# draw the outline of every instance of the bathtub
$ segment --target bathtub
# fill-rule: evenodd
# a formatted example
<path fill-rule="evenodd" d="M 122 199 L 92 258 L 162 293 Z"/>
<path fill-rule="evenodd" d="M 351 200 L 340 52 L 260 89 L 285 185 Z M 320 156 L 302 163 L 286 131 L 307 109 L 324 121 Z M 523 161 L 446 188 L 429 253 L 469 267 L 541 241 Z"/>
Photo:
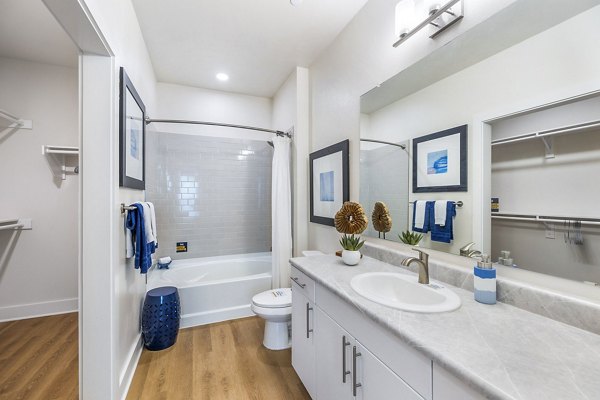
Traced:
<path fill-rule="evenodd" d="M 251 310 L 251 299 L 256 294 L 271 289 L 271 253 L 253 253 L 236 255 L 178 260 L 172 262 L 168 270 L 153 269 L 148 276 L 148 290 L 162 286 L 174 286 L 178 288 L 181 302 L 181 328 L 195 326 L 255 315 Z"/>

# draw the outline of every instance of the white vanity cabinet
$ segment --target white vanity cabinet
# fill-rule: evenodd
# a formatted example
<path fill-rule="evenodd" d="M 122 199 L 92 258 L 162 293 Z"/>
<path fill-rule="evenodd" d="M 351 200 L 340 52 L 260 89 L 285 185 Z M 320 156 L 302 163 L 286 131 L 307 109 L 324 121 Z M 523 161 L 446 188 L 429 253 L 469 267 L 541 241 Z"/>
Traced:
<path fill-rule="evenodd" d="M 355 338 L 340 326 L 323 311 L 317 307 L 315 311 L 317 331 L 315 335 L 315 348 L 317 356 L 316 371 L 316 399 L 349 399 L 374 400 L 387 399 L 410 400 L 422 400 L 423 398 L 410 388 L 405 382 L 386 366 Z"/>
<path fill-rule="evenodd" d="M 296 269 L 292 268 L 292 338 L 292 365 L 311 397 L 316 400 L 315 391 L 315 374 L 314 317 L 314 281 Z"/>

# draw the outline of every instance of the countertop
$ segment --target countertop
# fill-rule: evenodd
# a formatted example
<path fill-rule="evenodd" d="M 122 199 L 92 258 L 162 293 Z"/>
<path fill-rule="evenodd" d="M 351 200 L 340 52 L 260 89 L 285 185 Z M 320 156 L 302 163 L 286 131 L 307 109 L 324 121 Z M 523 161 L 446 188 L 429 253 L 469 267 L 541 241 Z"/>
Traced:
<path fill-rule="evenodd" d="M 291 258 L 290 263 L 346 301 L 361 310 L 370 318 L 411 346 L 423 352 L 437 364 L 455 375 L 465 384 L 491 399 L 528 399 L 535 400 L 600 399 L 600 335 L 595 334 L 503 303 L 485 305 L 474 301 L 472 292 L 442 283 L 461 298 L 462 304 L 457 311 L 435 314 L 420 314 L 393 309 L 363 298 L 350 287 L 350 280 L 358 274 L 379 271 L 415 275 L 407 270 L 364 256 L 358 266 L 350 267 L 342 263 L 341 258 L 331 255 Z"/>

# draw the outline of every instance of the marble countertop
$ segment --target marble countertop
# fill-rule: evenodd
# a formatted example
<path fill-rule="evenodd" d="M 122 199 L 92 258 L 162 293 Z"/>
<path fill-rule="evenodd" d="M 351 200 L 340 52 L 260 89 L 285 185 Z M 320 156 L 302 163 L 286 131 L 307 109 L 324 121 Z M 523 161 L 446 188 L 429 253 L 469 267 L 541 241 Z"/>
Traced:
<path fill-rule="evenodd" d="M 365 256 L 357 267 L 345 266 L 340 258 L 332 255 L 319 256 L 292 258 L 290 263 L 361 311 L 403 341 L 427 355 L 438 365 L 451 372 L 467 385 L 491 399 L 528 399 L 535 400 L 600 399 L 600 335 L 595 334 L 503 303 L 485 305 L 474 301 L 472 292 L 442 283 L 461 297 L 462 305 L 458 310 L 449 313 L 431 314 L 420 314 L 393 309 L 368 300 L 357 294 L 350 286 L 350 280 L 358 274 L 379 271 L 412 274 L 404 269 Z"/>

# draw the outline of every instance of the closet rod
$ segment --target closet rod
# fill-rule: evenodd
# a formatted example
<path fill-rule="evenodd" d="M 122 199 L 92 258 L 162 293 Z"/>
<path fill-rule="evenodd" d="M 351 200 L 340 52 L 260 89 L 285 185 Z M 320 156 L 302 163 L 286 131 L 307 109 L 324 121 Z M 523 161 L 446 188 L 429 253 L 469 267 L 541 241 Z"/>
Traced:
<path fill-rule="evenodd" d="M 154 119 L 146 117 L 145 121 L 147 125 L 154 122 L 159 123 L 191 124 L 199 125 L 216 126 L 235 128 L 242 129 L 259 131 L 271 133 L 275 134 L 282 137 L 286 136 L 291 139 L 292 137 L 291 133 L 263 128 L 242 125 L 222 123 L 204 121 L 184 120 L 160 119 Z"/>
<path fill-rule="evenodd" d="M 575 221 L 579 222 L 584 225 L 600 225 L 600 219 L 569 217 L 549 217 L 534 215 L 491 215 L 492 219 L 507 220 L 521 221 L 530 222 L 541 222 L 562 223 L 570 221 Z"/>

